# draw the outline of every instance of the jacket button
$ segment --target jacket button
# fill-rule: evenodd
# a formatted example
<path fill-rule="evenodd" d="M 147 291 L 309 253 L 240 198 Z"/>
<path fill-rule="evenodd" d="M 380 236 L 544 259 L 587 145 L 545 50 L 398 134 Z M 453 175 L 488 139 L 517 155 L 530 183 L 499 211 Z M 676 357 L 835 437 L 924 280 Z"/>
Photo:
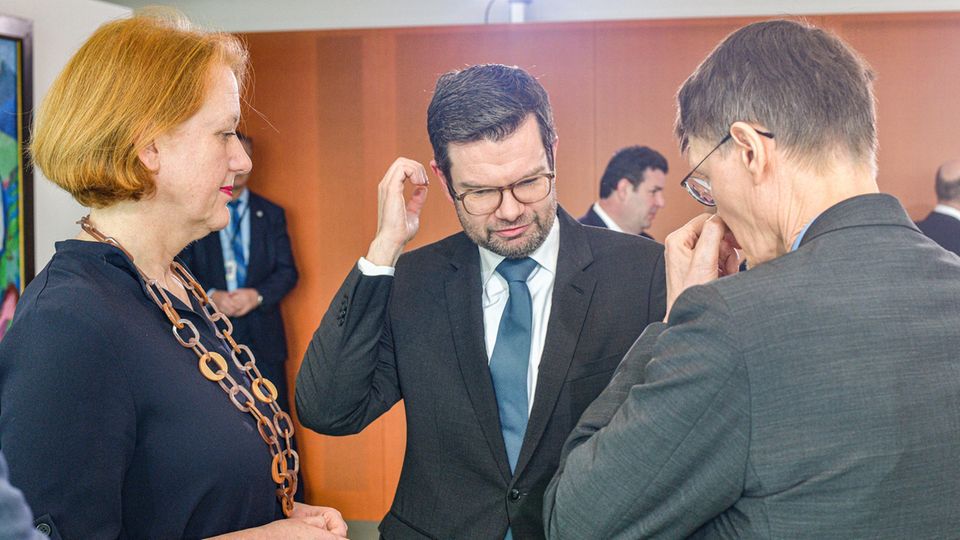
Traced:
<path fill-rule="evenodd" d="M 521 494 L 519 490 L 517 489 L 511 489 L 509 493 L 509 499 L 512 501 L 516 501 L 520 499 Z"/>
<path fill-rule="evenodd" d="M 45 523 L 41 523 L 36 526 L 36 530 L 42 534 L 49 537 L 52 533 L 52 529 L 49 524 Z"/>

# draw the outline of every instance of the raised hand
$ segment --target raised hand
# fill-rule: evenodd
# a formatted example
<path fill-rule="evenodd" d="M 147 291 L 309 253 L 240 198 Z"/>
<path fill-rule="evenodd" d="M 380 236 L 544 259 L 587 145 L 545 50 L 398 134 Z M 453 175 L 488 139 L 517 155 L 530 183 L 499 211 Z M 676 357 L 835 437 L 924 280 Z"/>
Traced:
<path fill-rule="evenodd" d="M 370 246 L 366 259 L 379 266 L 394 266 L 404 247 L 416 234 L 419 228 L 419 216 L 426 199 L 428 180 L 424 167 L 418 162 L 400 157 L 389 168 L 378 186 L 378 227 L 377 234 Z M 404 201 L 404 185 L 408 180 L 415 186 L 409 201 Z"/>
<path fill-rule="evenodd" d="M 701 214 L 669 235 L 665 241 L 666 276 L 667 288 L 667 318 L 675 301 L 683 291 L 690 287 L 707 283 L 720 277 L 738 272 L 740 263 L 736 240 L 721 218 L 717 215 Z"/>

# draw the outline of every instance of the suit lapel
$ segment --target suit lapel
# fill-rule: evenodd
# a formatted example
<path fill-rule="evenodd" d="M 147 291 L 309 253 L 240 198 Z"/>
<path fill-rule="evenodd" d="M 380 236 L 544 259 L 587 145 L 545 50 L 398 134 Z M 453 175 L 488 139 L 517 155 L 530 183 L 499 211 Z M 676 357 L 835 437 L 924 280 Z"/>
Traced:
<path fill-rule="evenodd" d="M 545 342 L 538 370 L 538 379 L 534 400 L 516 470 L 518 474 L 529 462 L 551 417 L 579 341 L 580 335 L 597 281 L 586 269 L 594 259 L 589 245 L 582 233 L 582 226 L 559 208 L 557 218 L 560 222 L 560 244 L 551 311 Z"/>
<path fill-rule="evenodd" d="M 466 389 L 491 452 L 506 483 L 511 476 L 501 431 L 496 398 L 490 374 L 484 340 L 484 324 L 482 306 L 482 286 L 480 280 L 480 265 L 478 248 L 462 234 L 461 241 L 453 249 L 450 259 L 450 268 L 444 284 L 444 289 L 449 320 L 461 373 Z"/>
<path fill-rule="evenodd" d="M 247 262 L 247 287 L 251 283 L 255 283 L 259 281 L 259 277 L 257 273 L 260 269 L 262 262 L 266 257 L 266 226 L 264 210 L 259 197 L 250 191 L 249 204 L 250 233 L 249 250 L 249 259 Z"/>
<path fill-rule="evenodd" d="M 202 266 L 196 270 L 199 273 L 206 271 L 206 275 L 210 276 L 208 283 L 201 283 L 204 287 L 225 290 L 227 288 L 223 254 L 219 232 L 214 232 L 198 241 L 200 249 L 197 264 Z"/>

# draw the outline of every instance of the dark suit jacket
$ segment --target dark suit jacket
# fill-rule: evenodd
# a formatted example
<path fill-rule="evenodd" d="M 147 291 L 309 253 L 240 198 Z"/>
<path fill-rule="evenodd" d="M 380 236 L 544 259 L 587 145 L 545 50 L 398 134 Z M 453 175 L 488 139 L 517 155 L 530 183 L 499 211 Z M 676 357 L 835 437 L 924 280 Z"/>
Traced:
<path fill-rule="evenodd" d="M 587 213 L 580 217 L 578 220 L 581 224 L 598 227 L 607 228 L 606 223 L 602 219 L 595 211 L 592 204 L 588 209 Z"/>
<path fill-rule="evenodd" d="M 956 254 L 960 255 L 960 220 L 948 215 L 935 212 L 931 212 L 925 219 L 917 223 L 917 225 L 923 233 L 946 249 Z"/>
<path fill-rule="evenodd" d="M 510 474 L 484 342 L 480 259 L 477 247 L 463 232 L 401 256 L 394 277 L 368 277 L 354 267 L 335 296 L 308 349 L 298 377 L 296 397 L 300 420 L 305 426 L 328 435 L 356 434 L 403 398 L 407 425 L 407 445 L 400 481 L 393 504 L 380 529 L 386 539 L 458 538 L 502 539 L 510 525 L 516 539 L 542 538 L 542 494 L 558 463 L 560 447 L 582 412 L 606 385 L 623 354 L 649 322 L 662 319 L 664 311 L 663 247 L 638 237 L 582 226 L 559 209 L 560 247 L 550 317 L 533 406 L 514 476 Z"/>
<path fill-rule="evenodd" d="M 580 217 L 578 220 L 581 224 L 596 227 L 607 228 L 606 224 L 602 219 L 595 211 L 591 205 L 586 214 Z M 653 240 L 653 237 L 645 232 L 641 232 L 640 236 Z"/>
<path fill-rule="evenodd" d="M 296 285 L 298 274 L 293 257 L 283 208 L 250 191 L 249 206 L 250 228 L 250 258 L 248 262 L 246 287 L 255 288 L 263 298 L 263 303 L 245 316 L 232 319 L 235 341 L 249 346 L 259 362 L 275 364 L 283 363 L 287 356 L 287 343 L 279 304 L 282 299 Z M 203 287 L 223 290 L 227 288 L 222 249 L 218 232 L 214 232 L 187 247 L 179 256 Z"/>
<path fill-rule="evenodd" d="M 686 290 L 674 304 L 668 324 L 651 324 L 627 355 L 608 388 L 584 414 L 565 446 L 561 468 L 546 494 L 545 517 L 550 538 L 953 538 L 960 529 L 960 427 L 960 260 L 921 234 L 893 196 L 875 194 L 850 198 L 825 211 L 810 225 L 798 249 L 746 272 Z"/>

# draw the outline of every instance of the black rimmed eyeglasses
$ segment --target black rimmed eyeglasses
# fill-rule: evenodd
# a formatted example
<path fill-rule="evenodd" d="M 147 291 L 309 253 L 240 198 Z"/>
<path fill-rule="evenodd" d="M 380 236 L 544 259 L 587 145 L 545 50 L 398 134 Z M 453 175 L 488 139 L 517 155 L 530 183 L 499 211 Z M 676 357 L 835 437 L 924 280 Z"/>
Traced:
<path fill-rule="evenodd" d="M 696 175 L 699 168 L 715 151 L 733 137 L 728 133 L 713 149 L 704 156 L 701 160 L 681 181 L 680 185 L 684 188 L 700 203 L 706 206 L 713 207 L 717 205 L 713 197 L 710 181 Z M 775 138 L 773 133 L 755 130 L 760 135 L 771 139 Z"/>
<path fill-rule="evenodd" d="M 552 189 L 555 172 L 551 171 L 524 178 L 506 186 L 475 189 L 459 194 L 453 192 L 453 198 L 462 204 L 466 212 L 472 215 L 487 215 L 497 210 L 501 205 L 504 191 L 510 191 L 515 199 L 522 204 L 530 204 L 538 202 L 547 197 Z"/>

